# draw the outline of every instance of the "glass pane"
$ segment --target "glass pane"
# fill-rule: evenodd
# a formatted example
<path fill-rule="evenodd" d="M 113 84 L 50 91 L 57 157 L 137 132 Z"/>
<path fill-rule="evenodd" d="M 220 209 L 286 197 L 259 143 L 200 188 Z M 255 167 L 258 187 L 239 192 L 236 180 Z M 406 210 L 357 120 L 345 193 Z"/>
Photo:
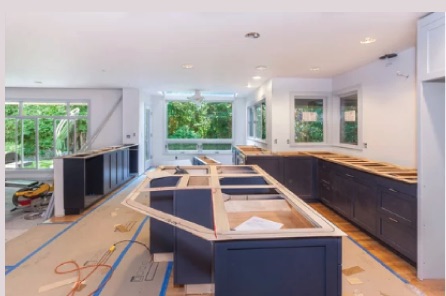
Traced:
<path fill-rule="evenodd" d="M 56 152 L 56 156 L 60 156 L 67 155 L 68 153 L 68 120 L 65 119 L 61 120 L 57 119 L 56 121 L 55 119 L 55 126 Z"/>
<path fill-rule="evenodd" d="M 232 103 L 203 103 L 199 105 L 189 102 L 169 102 L 167 110 L 168 126 L 168 139 L 228 139 L 232 138 Z"/>
<path fill-rule="evenodd" d="M 232 144 L 216 143 L 205 143 L 203 144 L 202 145 L 202 149 L 205 150 L 231 150 Z"/>
<path fill-rule="evenodd" d="M 23 115 L 28 116 L 58 116 L 67 115 L 66 104 L 67 103 L 23 103 Z"/>
<path fill-rule="evenodd" d="M 52 168 L 54 155 L 54 119 L 49 119 L 42 118 L 38 119 L 38 123 L 39 149 L 39 168 Z"/>
<path fill-rule="evenodd" d="M 19 115 L 19 103 L 17 102 L 5 102 L 5 116 L 15 116 Z"/>
<path fill-rule="evenodd" d="M 75 125 L 75 121 L 73 120 L 69 120 L 68 123 L 68 150 L 69 154 L 72 154 L 76 152 L 76 148 L 77 142 L 76 144 L 75 130 L 76 126 Z"/>
<path fill-rule="evenodd" d="M 88 114 L 88 103 L 70 103 L 70 116 L 87 116 Z"/>
<path fill-rule="evenodd" d="M 262 110 L 262 138 L 260 139 L 266 139 L 266 102 L 262 102 L 261 106 Z"/>
<path fill-rule="evenodd" d="M 323 131 L 323 99 L 295 99 L 295 108 L 294 112 L 295 124 L 294 131 L 295 129 L 295 137 L 294 139 L 296 143 L 306 143 L 323 142 L 324 138 Z"/>
<path fill-rule="evenodd" d="M 21 121 L 17 119 L 6 119 L 5 122 L 5 168 L 16 168 L 18 163 L 21 158 L 19 148 L 18 128 L 18 124 L 21 124 Z"/>
<path fill-rule="evenodd" d="M 262 135 L 262 109 L 261 105 L 256 105 L 255 108 L 255 137 L 261 139 Z"/>
<path fill-rule="evenodd" d="M 76 136 L 75 134 L 76 139 L 75 144 L 76 142 L 76 152 L 80 150 L 85 144 L 87 140 L 87 134 L 88 128 L 87 123 L 87 119 L 79 119 L 77 120 L 76 121 Z"/>
<path fill-rule="evenodd" d="M 168 146 L 167 149 L 170 150 L 198 150 L 197 148 L 197 144 L 183 143 L 173 143 L 166 145 Z"/>
<path fill-rule="evenodd" d="M 254 122 L 253 108 L 248 108 L 248 133 L 249 137 L 253 137 L 254 135 Z"/>
<path fill-rule="evenodd" d="M 21 167 L 30 168 L 37 168 L 36 141 L 36 120 L 32 119 L 23 119 L 23 150 L 24 160 Z"/>
<path fill-rule="evenodd" d="M 357 95 L 356 94 L 349 96 L 340 98 L 340 142 L 342 143 L 356 145 L 358 144 L 358 108 Z"/>

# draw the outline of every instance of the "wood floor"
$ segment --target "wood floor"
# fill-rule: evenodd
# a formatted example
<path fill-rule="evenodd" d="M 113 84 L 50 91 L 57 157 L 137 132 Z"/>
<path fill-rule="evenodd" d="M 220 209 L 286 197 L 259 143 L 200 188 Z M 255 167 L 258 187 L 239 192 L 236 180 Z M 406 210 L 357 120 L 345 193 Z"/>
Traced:
<path fill-rule="evenodd" d="M 402 277 L 404 278 L 423 292 L 429 296 L 445 296 L 445 280 L 427 280 L 421 281 L 417 279 L 416 272 L 416 268 L 373 238 L 369 236 L 358 228 L 347 221 L 327 207 L 320 203 L 312 203 L 311 206 L 357 242 L 363 247 Z"/>
<path fill-rule="evenodd" d="M 348 235 L 368 251 L 380 260 L 398 274 L 420 290 L 427 296 L 445 296 L 445 280 L 427 280 L 421 281 L 417 279 L 416 272 L 416 268 L 410 264 L 405 260 L 371 237 L 366 234 L 357 227 L 347 221 L 327 207 L 320 203 L 313 203 L 309 205 L 320 213 Z M 186 294 L 183 287 L 173 286 L 172 275 L 166 292 L 166 296 L 182 296 Z"/>

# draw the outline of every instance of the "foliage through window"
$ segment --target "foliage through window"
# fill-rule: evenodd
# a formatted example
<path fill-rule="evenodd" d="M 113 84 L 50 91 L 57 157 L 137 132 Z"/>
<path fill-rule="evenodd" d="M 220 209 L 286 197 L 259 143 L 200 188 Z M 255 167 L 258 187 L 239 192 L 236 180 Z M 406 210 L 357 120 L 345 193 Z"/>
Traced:
<path fill-rule="evenodd" d="M 356 93 L 340 97 L 340 143 L 345 144 L 358 145 L 358 100 L 357 93 Z"/>
<path fill-rule="evenodd" d="M 315 98 L 295 97 L 294 100 L 294 137 L 294 143 L 324 143 L 324 98 Z"/>
<path fill-rule="evenodd" d="M 192 102 L 178 101 L 169 101 L 167 104 L 167 142 L 166 149 L 169 151 L 189 151 L 193 152 L 231 150 L 232 142 L 232 102 L 204 102 L 197 104 Z"/>
<path fill-rule="evenodd" d="M 259 140 L 266 140 L 266 103 L 264 99 L 258 103 L 252 106 L 248 107 L 248 136 L 254 139 Z"/>
<path fill-rule="evenodd" d="M 85 143 L 87 139 L 88 129 L 88 112 L 89 108 L 88 103 L 80 102 L 29 102 L 7 101 L 5 105 L 5 138 L 6 168 L 24 168 L 39 169 L 52 168 L 54 157 L 72 154 L 78 151 Z"/>

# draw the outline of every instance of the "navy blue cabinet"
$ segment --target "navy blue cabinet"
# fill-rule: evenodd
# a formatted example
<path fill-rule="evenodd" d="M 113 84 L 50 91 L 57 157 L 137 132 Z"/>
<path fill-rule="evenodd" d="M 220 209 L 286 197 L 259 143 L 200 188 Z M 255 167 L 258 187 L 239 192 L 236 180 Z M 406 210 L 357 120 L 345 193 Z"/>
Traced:
<path fill-rule="evenodd" d="M 417 262 L 417 209 L 416 188 L 416 184 L 403 184 L 402 182 L 385 180 L 380 180 L 378 189 L 379 195 L 379 205 L 378 209 L 379 213 L 378 222 L 378 237 L 384 242 L 409 259 L 413 262 Z"/>
<path fill-rule="evenodd" d="M 316 190 L 316 159 L 312 157 L 300 156 L 286 156 L 282 158 L 283 174 L 282 173 L 283 179 L 281 183 L 287 187 L 291 191 L 296 195 L 302 199 L 308 202 L 313 201 L 317 201 L 318 199 L 317 195 L 315 194 Z"/>
<path fill-rule="evenodd" d="M 214 248 L 214 256 L 215 296 L 244 296 L 248 295 L 265 296 L 277 295 L 284 296 L 294 296 L 298 295 L 313 296 L 341 296 L 341 238 L 337 237 L 330 238 L 298 238 L 267 240 L 256 240 L 216 242 Z"/>
<path fill-rule="evenodd" d="M 283 184 L 283 175 L 282 156 L 263 155 L 261 156 L 247 156 L 245 159 L 245 165 L 257 165 L 260 167 L 268 174 L 278 181 L 278 182 Z"/>
<path fill-rule="evenodd" d="M 79 214 L 100 199 L 105 195 L 114 190 L 127 181 L 132 176 L 130 164 L 133 164 L 133 173 L 137 173 L 138 167 L 138 145 L 125 145 L 121 148 L 117 149 L 107 149 L 100 153 L 94 152 L 71 155 L 63 158 L 63 175 L 64 197 L 64 204 L 65 214 Z M 130 150 L 134 153 L 130 157 Z"/>

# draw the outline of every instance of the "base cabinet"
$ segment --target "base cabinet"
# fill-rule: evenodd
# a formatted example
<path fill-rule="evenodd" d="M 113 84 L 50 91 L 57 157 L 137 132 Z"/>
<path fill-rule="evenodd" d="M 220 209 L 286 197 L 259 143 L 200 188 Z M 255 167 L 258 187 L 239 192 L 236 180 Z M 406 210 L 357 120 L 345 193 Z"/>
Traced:
<path fill-rule="evenodd" d="M 341 238 L 306 238 L 240 241 L 216 242 L 214 248 L 214 262 L 215 296 L 244 296 L 248 295 L 265 296 L 277 295 L 286 296 L 304 295 L 309 296 L 341 296 L 341 271 L 342 267 L 341 248 Z"/>
<path fill-rule="evenodd" d="M 267 173 L 279 182 L 283 184 L 283 172 L 282 157 L 278 156 L 247 156 L 245 159 L 245 164 L 248 165 L 257 165 L 260 167 Z"/>
<path fill-rule="evenodd" d="M 316 189 L 315 188 L 316 160 L 312 157 L 307 157 L 297 156 L 293 157 L 292 156 L 288 157 L 282 157 L 283 165 L 283 179 L 282 184 L 284 185 L 291 191 L 296 195 L 307 202 L 316 200 L 317 198 L 315 194 Z"/>

